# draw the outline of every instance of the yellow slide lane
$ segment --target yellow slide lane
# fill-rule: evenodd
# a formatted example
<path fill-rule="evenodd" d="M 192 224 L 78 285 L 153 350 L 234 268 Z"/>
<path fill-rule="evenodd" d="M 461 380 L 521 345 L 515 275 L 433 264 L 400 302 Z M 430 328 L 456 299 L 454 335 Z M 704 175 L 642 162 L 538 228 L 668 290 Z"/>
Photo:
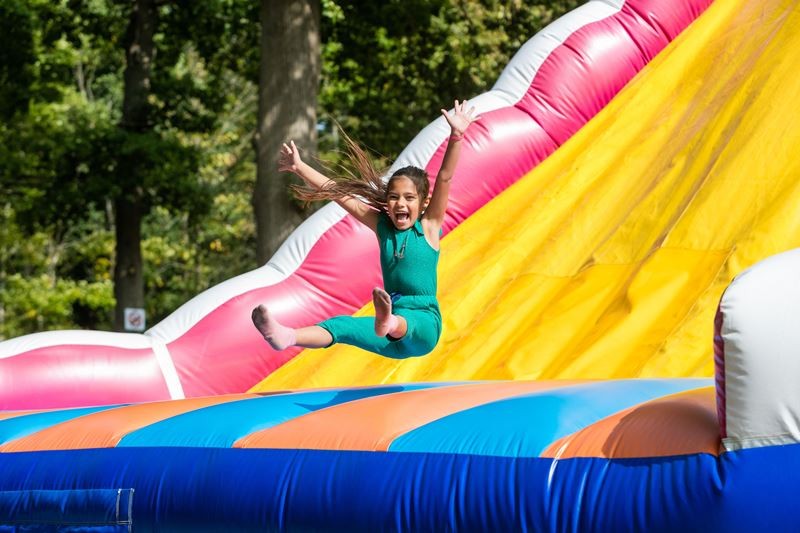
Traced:
<path fill-rule="evenodd" d="M 394 361 L 347 346 L 305 351 L 254 387 L 251 391 L 423 381 L 466 380 L 712 376 L 713 372 L 713 318 L 721 293 L 737 272 L 766 257 L 800 245 L 800 8 L 790 1 L 719 0 L 654 60 L 611 103 L 553 155 L 443 239 L 438 281 L 445 330 L 436 351 L 422 358 Z M 372 314 L 371 304 L 357 314 Z"/>

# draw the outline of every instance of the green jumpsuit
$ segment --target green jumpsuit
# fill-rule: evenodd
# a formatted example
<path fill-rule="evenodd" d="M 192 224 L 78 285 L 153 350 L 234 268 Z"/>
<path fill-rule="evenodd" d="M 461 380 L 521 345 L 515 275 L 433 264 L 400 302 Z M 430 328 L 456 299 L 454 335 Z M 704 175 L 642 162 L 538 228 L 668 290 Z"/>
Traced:
<path fill-rule="evenodd" d="M 378 218 L 377 231 L 384 288 L 392 297 L 393 313 L 404 318 L 408 325 L 407 333 L 400 339 L 376 336 L 374 330 L 374 317 L 339 316 L 323 321 L 319 325 L 328 331 L 334 339 L 331 344 L 340 343 L 351 345 L 392 358 L 402 358 L 425 355 L 433 350 L 441 336 L 442 320 L 436 295 L 437 289 L 437 271 L 439 251 L 433 249 L 426 239 L 419 219 L 408 230 L 398 230 L 383 211 Z"/>

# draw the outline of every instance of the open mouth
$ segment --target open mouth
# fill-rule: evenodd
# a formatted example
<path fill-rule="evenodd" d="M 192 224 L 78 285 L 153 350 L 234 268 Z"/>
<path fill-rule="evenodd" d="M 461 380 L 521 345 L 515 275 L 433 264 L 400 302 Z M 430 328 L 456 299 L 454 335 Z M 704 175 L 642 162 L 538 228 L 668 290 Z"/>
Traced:
<path fill-rule="evenodd" d="M 409 213 L 405 212 L 396 212 L 395 214 L 395 218 L 398 223 L 404 222 L 408 221 L 410 217 Z"/>

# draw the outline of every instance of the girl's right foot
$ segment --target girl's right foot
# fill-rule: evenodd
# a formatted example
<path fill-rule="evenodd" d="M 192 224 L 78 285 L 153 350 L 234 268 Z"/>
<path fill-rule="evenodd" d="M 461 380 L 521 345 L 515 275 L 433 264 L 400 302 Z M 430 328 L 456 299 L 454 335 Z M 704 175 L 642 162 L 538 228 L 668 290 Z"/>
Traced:
<path fill-rule="evenodd" d="M 390 295 L 381 288 L 377 287 L 373 289 L 373 301 L 376 313 L 375 320 L 375 331 L 376 335 L 382 337 L 394 331 L 398 325 L 398 318 L 392 314 L 392 304 Z"/>
<path fill-rule="evenodd" d="M 294 345 L 296 341 L 295 330 L 279 323 L 276 319 L 272 317 L 267 308 L 263 304 L 252 310 L 252 320 L 255 326 L 269 344 L 275 350 L 280 351 Z"/>

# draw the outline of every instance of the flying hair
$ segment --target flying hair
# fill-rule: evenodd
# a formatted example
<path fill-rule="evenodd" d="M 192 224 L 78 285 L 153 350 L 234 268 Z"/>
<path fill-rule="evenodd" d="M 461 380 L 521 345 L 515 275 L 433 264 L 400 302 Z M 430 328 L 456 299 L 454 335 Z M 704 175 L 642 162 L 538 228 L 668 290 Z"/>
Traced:
<path fill-rule="evenodd" d="M 413 166 L 409 166 L 395 171 L 387 182 L 382 181 L 385 172 L 376 168 L 366 150 L 342 132 L 345 143 L 345 155 L 348 164 L 340 164 L 330 171 L 336 178 L 329 180 L 322 188 L 315 188 L 306 184 L 300 185 L 292 185 L 291 189 L 296 198 L 304 202 L 325 201 L 336 201 L 348 196 L 356 197 L 372 208 L 379 211 L 386 211 L 386 199 L 388 187 L 392 180 L 401 177 L 406 177 L 414 183 L 421 199 L 427 198 L 429 189 L 428 175 L 424 170 Z"/>

